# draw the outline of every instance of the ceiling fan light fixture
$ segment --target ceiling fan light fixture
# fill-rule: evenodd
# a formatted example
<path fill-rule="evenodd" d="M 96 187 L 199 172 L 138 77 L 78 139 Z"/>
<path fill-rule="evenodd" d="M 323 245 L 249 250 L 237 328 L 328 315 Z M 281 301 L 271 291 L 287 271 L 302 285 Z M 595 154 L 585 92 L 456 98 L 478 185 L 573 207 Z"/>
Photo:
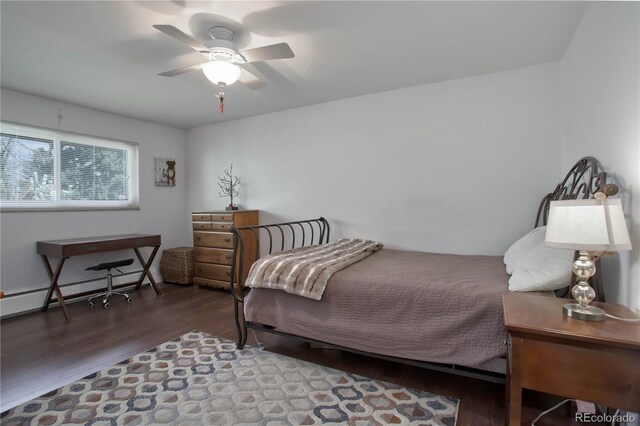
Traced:
<path fill-rule="evenodd" d="M 208 79 L 215 84 L 227 86 L 232 84 L 239 79 L 241 72 L 241 68 L 238 66 L 229 62 L 221 61 L 213 61 L 205 64 L 202 67 L 203 72 Z"/>

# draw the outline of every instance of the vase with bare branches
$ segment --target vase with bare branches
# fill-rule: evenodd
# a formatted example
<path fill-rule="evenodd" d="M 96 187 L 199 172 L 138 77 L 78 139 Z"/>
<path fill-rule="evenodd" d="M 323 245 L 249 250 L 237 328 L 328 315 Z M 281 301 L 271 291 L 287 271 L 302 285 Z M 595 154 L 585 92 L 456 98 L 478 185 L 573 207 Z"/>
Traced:
<path fill-rule="evenodd" d="M 224 169 L 224 177 L 218 177 L 220 182 L 218 184 L 220 188 L 219 197 L 230 197 L 230 201 L 229 205 L 224 209 L 229 210 L 238 210 L 238 206 L 234 205 L 233 199 L 238 196 L 239 192 L 240 181 L 239 177 L 233 175 L 233 164 L 231 164 L 229 169 Z"/>

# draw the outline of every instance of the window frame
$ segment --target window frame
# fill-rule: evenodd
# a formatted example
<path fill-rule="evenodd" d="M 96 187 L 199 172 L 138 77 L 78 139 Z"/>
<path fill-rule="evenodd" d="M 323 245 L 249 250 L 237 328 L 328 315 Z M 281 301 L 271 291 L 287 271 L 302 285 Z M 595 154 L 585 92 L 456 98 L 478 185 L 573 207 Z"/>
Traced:
<path fill-rule="evenodd" d="M 38 200 L 24 200 L 16 201 L 0 199 L 0 212 L 65 211 L 134 210 L 139 210 L 139 144 L 135 142 L 65 131 L 57 129 L 53 129 L 2 120 L 0 124 L 0 133 L 51 140 L 54 145 L 53 165 L 54 199 L 50 201 Z M 126 149 L 128 153 L 127 176 L 129 199 L 124 201 L 116 200 L 61 200 L 61 172 L 60 168 L 61 154 L 61 141 L 78 144 L 83 144 L 108 148 Z"/>

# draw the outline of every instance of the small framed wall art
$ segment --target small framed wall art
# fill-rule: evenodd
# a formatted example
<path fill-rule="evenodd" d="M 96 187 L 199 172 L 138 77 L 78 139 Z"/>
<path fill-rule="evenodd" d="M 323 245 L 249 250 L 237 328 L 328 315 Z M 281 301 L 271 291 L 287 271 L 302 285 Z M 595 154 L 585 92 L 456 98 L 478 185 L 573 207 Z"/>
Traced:
<path fill-rule="evenodd" d="M 176 173 L 175 166 L 176 162 L 175 159 L 167 158 L 155 158 L 155 186 L 167 186 L 172 187 L 176 185 Z"/>

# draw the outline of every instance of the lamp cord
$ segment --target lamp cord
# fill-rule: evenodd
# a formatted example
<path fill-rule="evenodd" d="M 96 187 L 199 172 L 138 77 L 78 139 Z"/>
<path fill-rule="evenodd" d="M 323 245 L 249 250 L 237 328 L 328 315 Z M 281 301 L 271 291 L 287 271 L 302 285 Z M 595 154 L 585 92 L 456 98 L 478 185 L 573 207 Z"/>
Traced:
<path fill-rule="evenodd" d="M 617 409 L 613 416 L 613 418 L 611 422 L 611 426 L 615 426 L 616 420 L 615 420 L 619 414 L 620 413 L 620 409 Z"/>
<path fill-rule="evenodd" d="M 544 416 L 550 412 L 553 411 L 562 405 L 568 402 L 575 401 L 572 399 L 565 399 L 551 408 L 546 410 L 541 413 L 531 422 L 531 426 L 535 426 L 536 422 L 542 418 Z"/>
<path fill-rule="evenodd" d="M 616 320 L 633 323 L 640 323 L 640 318 L 624 318 L 605 313 L 605 316 Z"/>

